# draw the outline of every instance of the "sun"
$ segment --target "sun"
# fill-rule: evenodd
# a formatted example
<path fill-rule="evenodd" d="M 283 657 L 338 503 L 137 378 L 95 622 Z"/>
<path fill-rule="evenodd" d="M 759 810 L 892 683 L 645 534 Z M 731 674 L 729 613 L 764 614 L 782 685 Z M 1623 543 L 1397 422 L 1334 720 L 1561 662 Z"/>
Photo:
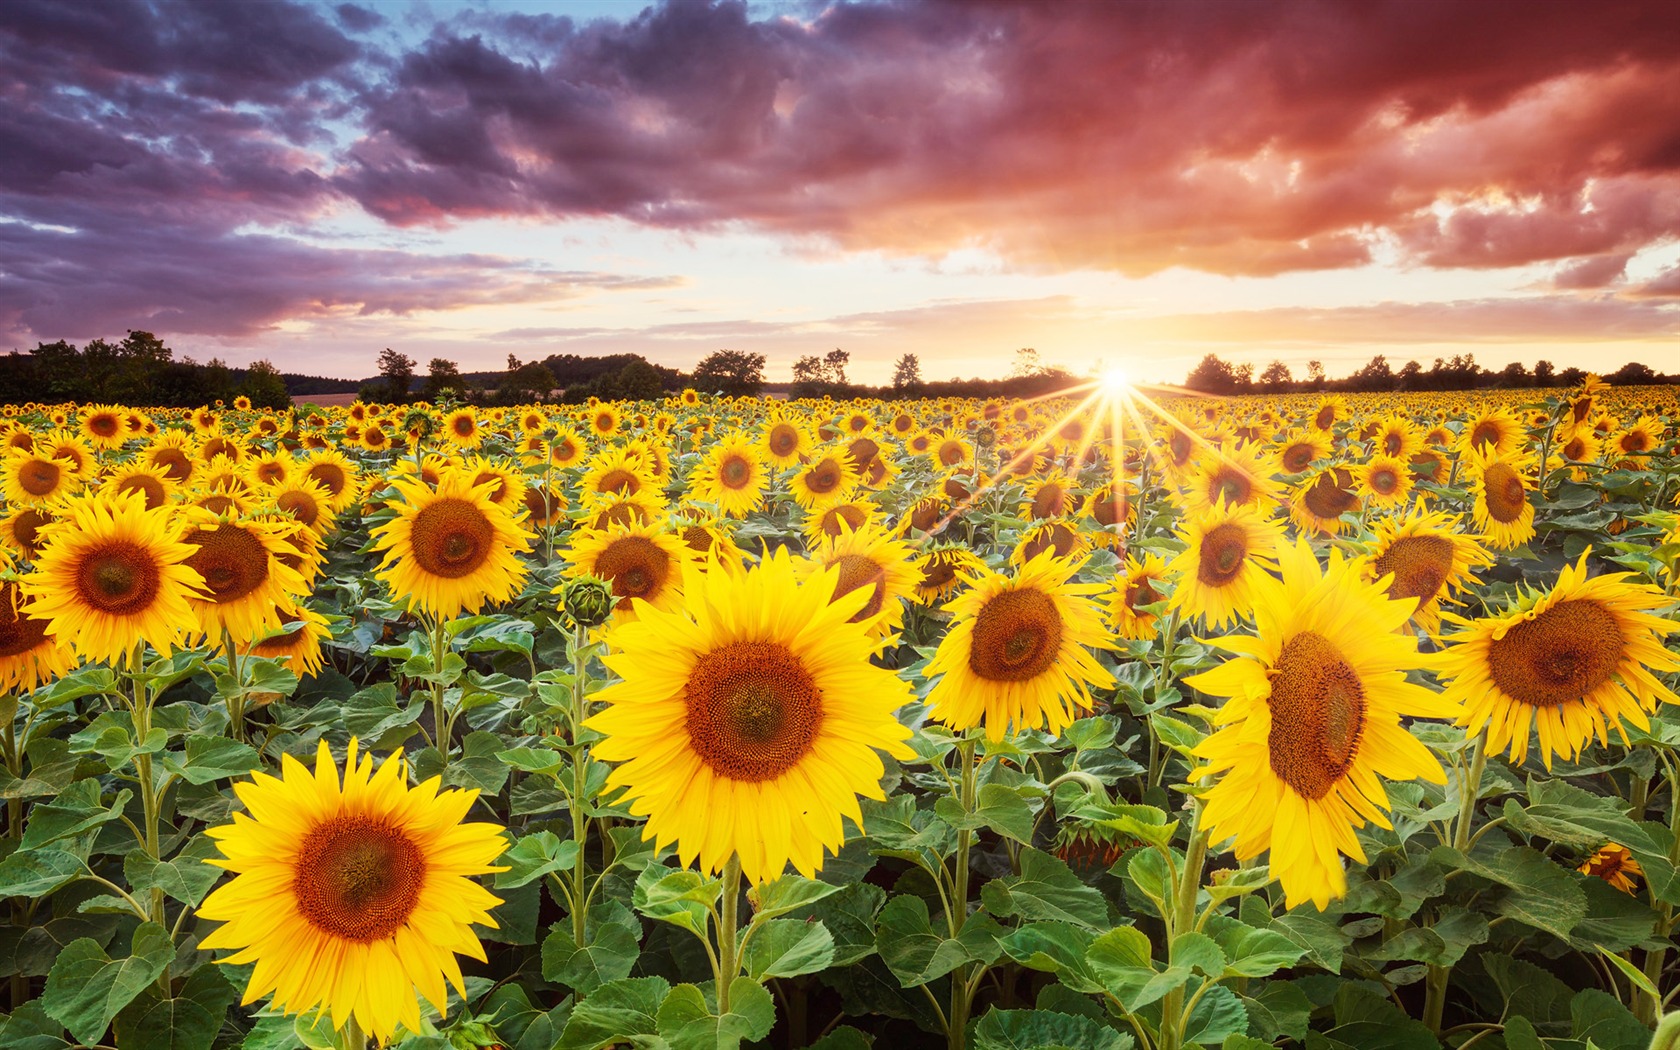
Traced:
<path fill-rule="evenodd" d="M 1131 380 L 1125 369 L 1118 367 L 1109 367 L 1102 372 L 1099 379 L 1099 385 L 1107 393 L 1113 395 L 1122 394 L 1129 391 L 1131 386 Z"/>

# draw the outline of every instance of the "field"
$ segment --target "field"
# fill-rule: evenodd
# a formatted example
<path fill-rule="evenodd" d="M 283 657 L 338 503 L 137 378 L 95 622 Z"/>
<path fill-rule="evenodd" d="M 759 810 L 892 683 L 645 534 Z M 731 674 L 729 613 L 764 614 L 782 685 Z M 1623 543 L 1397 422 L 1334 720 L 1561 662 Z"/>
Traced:
<path fill-rule="evenodd" d="M 1637 1050 L 1680 990 L 1673 939 L 1680 896 L 1680 719 L 1675 642 L 1679 403 L 1672 388 L 1608 388 L 1592 378 L 1575 390 L 1212 399 L 1163 398 L 1113 382 L 1038 401 L 781 402 L 701 396 L 571 407 L 313 406 L 286 414 L 231 407 L 11 406 L 0 419 L 0 798 L 0 1048 L 330 1048 L 969 1048 Z"/>

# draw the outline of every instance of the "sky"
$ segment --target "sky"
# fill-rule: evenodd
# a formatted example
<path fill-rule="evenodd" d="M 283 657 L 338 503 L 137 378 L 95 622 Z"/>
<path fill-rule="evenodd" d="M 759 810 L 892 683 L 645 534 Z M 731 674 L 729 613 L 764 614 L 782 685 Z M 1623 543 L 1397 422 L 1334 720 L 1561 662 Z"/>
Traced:
<path fill-rule="evenodd" d="M 8 0 L 0 6 L 0 350 L 152 330 L 183 356 L 348 378 L 369 376 L 383 347 L 477 371 L 558 353 L 634 353 L 683 370 L 717 348 L 764 353 L 770 380 L 786 380 L 797 357 L 845 348 L 854 381 L 885 383 L 899 355 L 915 352 L 927 378 L 1004 376 L 1022 346 L 1075 373 L 1118 368 L 1143 381 L 1178 382 L 1203 354 L 1345 374 L 1380 353 L 1394 364 L 1464 353 L 1495 369 L 1514 359 L 1609 371 L 1632 359 L 1680 372 L 1680 4 L 1277 0 L 772 3 L 202 2 L 195 0 Z"/>

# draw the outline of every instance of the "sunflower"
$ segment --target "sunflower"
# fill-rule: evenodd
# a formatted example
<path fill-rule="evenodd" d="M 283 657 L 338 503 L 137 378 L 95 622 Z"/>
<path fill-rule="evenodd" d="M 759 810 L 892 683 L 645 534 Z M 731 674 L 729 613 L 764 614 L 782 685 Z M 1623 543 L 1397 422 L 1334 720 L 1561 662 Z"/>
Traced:
<path fill-rule="evenodd" d="M 744 555 L 734 541 L 723 522 L 714 518 L 704 520 L 686 516 L 671 516 L 666 527 L 691 551 L 691 557 L 702 570 L 716 565 L 728 571 L 738 570 L 744 566 Z"/>
<path fill-rule="evenodd" d="M 1315 429 L 1326 432 L 1332 431 L 1336 423 L 1349 417 L 1348 400 L 1340 395 L 1326 395 L 1320 399 L 1310 418 L 1310 425 Z"/>
<path fill-rule="evenodd" d="M 772 418 L 763 424 L 758 447 L 773 466 L 779 469 L 791 466 L 799 462 L 802 456 L 812 450 L 813 440 L 808 430 L 798 421 L 787 418 Z"/>
<path fill-rule="evenodd" d="M 263 636 L 247 641 L 240 646 L 242 654 L 278 660 L 287 665 L 300 678 L 317 674 L 323 665 L 322 643 L 332 637 L 327 618 L 301 603 L 282 605 L 277 611 L 276 626 Z M 295 623 L 290 630 L 285 629 Z"/>
<path fill-rule="evenodd" d="M 489 911 L 501 902 L 471 878 L 504 869 L 492 865 L 505 848 L 502 828 L 486 823 L 460 823 L 478 796 L 478 790 L 440 790 L 437 776 L 411 788 L 402 780 L 407 765 L 396 755 L 378 765 L 351 740 L 341 781 L 326 740 L 319 744 L 314 772 L 285 754 L 280 778 L 259 772 L 233 789 L 248 811 L 208 831 L 224 858 L 207 862 L 237 874 L 205 899 L 196 914 L 223 924 L 200 943 L 202 948 L 235 950 L 222 963 L 255 964 L 244 994 L 245 1004 L 271 994 L 275 1009 L 297 1014 L 319 1007 L 341 1029 L 352 1020 L 383 1044 L 401 1028 L 421 1032 L 420 994 L 442 1015 L 447 1006 L 446 978 L 464 998 L 467 991 L 455 954 L 486 959 L 471 925 L 497 927 Z"/>
<path fill-rule="evenodd" d="M 16 551 L 26 560 L 32 560 L 37 557 L 43 548 L 45 538 L 42 530 L 55 519 L 46 509 L 40 507 L 18 506 L 0 518 L 0 545 Z"/>
<path fill-rule="evenodd" d="M 954 436 L 946 436 L 939 439 L 932 449 L 931 456 L 939 467 L 952 468 L 971 464 L 974 458 L 973 447 L 964 439 Z"/>
<path fill-rule="evenodd" d="M 869 598 L 852 618 L 852 622 L 865 624 L 875 637 L 891 637 L 902 625 L 904 613 L 903 600 L 912 593 L 919 576 L 913 563 L 915 552 L 912 546 L 877 525 L 856 531 L 847 530 L 837 537 L 824 537 L 804 561 L 795 563 L 796 572 L 803 578 L 833 570 L 837 574 L 832 599 L 836 601 L 855 590 L 868 590 Z"/>
<path fill-rule="evenodd" d="M 283 450 L 272 452 L 260 452 L 249 457 L 243 464 L 243 474 L 252 489 L 272 487 L 284 484 L 297 473 L 297 463 L 289 453 Z"/>
<path fill-rule="evenodd" d="M 1270 478 L 1271 467 L 1259 449 L 1252 447 L 1237 448 L 1228 445 L 1223 448 L 1209 448 L 1200 460 L 1185 489 L 1185 506 L 1190 514 L 1200 514 L 1220 505 L 1248 507 L 1269 515 L 1277 505 L 1277 490 Z"/>
<path fill-rule="evenodd" d="M 553 525 L 564 519 L 568 506 L 568 502 L 563 491 L 553 485 L 546 486 L 532 482 L 525 485 L 522 502 L 529 522 L 532 526 L 543 527 Z"/>
<path fill-rule="evenodd" d="M 1151 639 L 1156 638 L 1158 615 L 1149 609 L 1165 599 L 1164 587 L 1168 574 L 1168 566 L 1158 554 L 1146 553 L 1141 561 L 1133 554 L 1126 558 L 1124 575 L 1116 575 L 1108 604 L 1108 617 L 1116 635 L 1125 639 Z"/>
<path fill-rule="evenodd" d="M 334 513 L 330 498 L 324 488 L 317 483 L 303 480 L 299 477 L 277 488 L 269 495 L 274 508 L 287 515 L 316 536 L 323 535 L 333 527 Z"/>
<path fill-rule="evenodd" d="M 675 841 L 681 861 L 715 873 L 735 854 L 748 881 L 760 883 L 780 876 L 789 863 L 807 877 L 815 877 L 826 851 L 837 852 L 844 841 L 843 816 L 862 827 L 857 795 L 884 800 L 879 781 L 885 771 L 876 749 L 900 759 L 911 759 L 910 732 L 893 713 L 912 698 L 907 682 L 869 662 L 874 643 L 863 625 L 849 622 L 866 598 L 861 590 L 831 602 L 834 584 L 828 574 L 799 582 L 785 547 L 781 549 L 744 574 L 687 572 L 681 604 L 665 610 L 639 601 L 636 620 L 610 629 L 605 663 L 624 679 L 596 695 L 608 705 L 585 724 L 604 735 L 592 753 L 616 764 L 607 781 L 608 788 L 623 788 L 633 814 L 649 817 L 642 836 L 662 847 Z"/>
<path fill-rule="evenodd" d="M 1084 558 L 1092 548 L 1089 537 L 1072 523 L 1061 521 L 1046 521 L 1033 526 L 1023 532 L 1011 550 L 1007 564 L 1017 567 L 1023 566 L 1045 552 L 1056 558 Z"/>
<path fill-rule="evenodd" d="M 603 403 L 591 407 L 588 423 L 591 432 L 598 438 L 612 437 L 620 431 L 623 421 L 623 415 L 614 405 Z"/>
<path fill-rule="evenodd" d="M 118 496 L 83 496 L 58 505 L 58 519 L 49 528 L 34 571 L 20 580 L 31 601 L 27 611 L 34 618 L 48 621 L 47 632 L 86 660 L 116 662 L 145 642 L 166 656 L 184 633 L 196 632 L 199 622 L 191 604 L 206 582 L 187 562 L 196 549 L 176 539 L 168 510 L 147 510 L 142 494 L 133 492 Z"/>
<path fill-rule="evenodd" d="M 188 431 L 172 430 L 160 435 L 139 452 L 138 461 L 159 472 L 172 483 L 183 486 L 189 484 L 196 467 L 196 444 Z"/>
<path fill-rule="evenodd" d="M 530 549 L 533 535 L 515 520 L 509 511 L 488 499 L 492 484 L 472 486 L 470 475 L 457 468 L 445 472 L 434 489 L 417 480 L 395 479 L 390 482 L 401 498 L 394 518 L 373 530 L 373 551 L 386 551 L 377 576 L 391 588 L 393 594 L 439 620 L 451 619 L 464 609 L 475 614 L 487 603 L 504 603 L 520 591 L 528 570 L 517 554 Z"/>
<path fill-rule="evenodd" d="M 1408 416 L 1393 412 L 1379 420 L 1373 438 L 1373 448 L 1375 453 L 1408 462 L 1424 448 L 1424 436 Z"/>
<path fill-rule="evenodd" d="M 284 539 L 301 528 L 296 524 L 234 514 L 216 515 L 195 507 L 180 538 L 195 550 L 185 562 L 203 578 L 202 595 L 188 598 L 203 631 L 213 645 L 220 642 L 225 632 L 239 644 L 273 629 L 283 622 L 276 619 L 282 605 L 307 589 L 300 573 L 278 559 L 286 550 Z"/>
<path fill-rule="evenodd" d="M 1503 456 L 1495 451 L 1483 449 L 1467 453 L 1465 461 L 1469 475 L 1476 481 L 1473 519 L 1479 531 L 1484 534 L 1489 545 L 1497 549 L 1508 550 L 1524 544 L 1535 535 L 1534 521 L 1535 509 L 1529 498 L 1530 487 L 1527 472 L 1533 463 L 1524 455 Z"/>
<path fill-rule="evenodd" d="M 615 525 L 647 524 L 660 518 L 666 513 L 666 504 L 662 495 L 646 490 L 633 496 L 596 497 L 586 500 L 575 518 L 580 526 L 599 530 L 603 530 Z"/>
<path fill-rule="evenodd" d="M 471 488 L 488 487 L 487 499 L 512 513 L 521 505 L 525 489 L 525 476 L 515 468 L 495 460 L 479 456 L 467 460 L 460 468 L 469 476 Z"/>
<path fill-rule="evenodd" d="M 1374 583 L 1388 577 L 1387 595 L 1394 600 L 1416 600 L 1418 604 L 1409 622 L 1432 637 L 1439 633 L 1441 603 L 1450 601 L 1479 582 L 1473 571 L 1494 565 L 1494 559 L 1482 546 L 1477 537 L 1458 532 L 1459 516 L 1417 509 L 1409 514 L 1380 520 L 1364 566 L 1365 578 Z"/>
<path fill-rule="evenodd" d="M 361 447 L 367 451 L 377 453 L 385 451 L 391 447 L 394 424 L 384 420 L 372 420 L 360 430 L 358 438 Z"/>
<path fill-rule="evenodd" d="M 1342 516 L 1359 510 L 1360 502 L 1352 472 L 1345 467 L 1331 466 L 1314 471 L 1293 486 L 1289 502 L 1290 519 L 1302 533 L 1337 536 L 1349 527 Z"/>
<path fill-rule="evenodd" d="M 689 549 L 683 542 L 657 525 L 616 524 L 604 529 L 583 529 L 573 533 L 567 557 L 574 575 L 591 575 L 608 580 L 617 599 L 615 617 L 621 620 L 636 618 L 640 606 L 634 603 L 635 598 L 658 609 L 672 609 L 680 600 L 683 563 L 689 560 Z"/>
<path fill-rule="evenodd" d="M 1046 552 L 1027 563 L 1011 578 L 983 568 L 963 579 L 970 589 L 943 607 L 953 615 L 953 622 L 926 669 L 926 677 L 940 676 L 928 695 L 929 715 L 959 731 L 984 723 L 989 741 L 998 742 L 1010 730 L 1044 729 L 1057 735 L 1076 717 L 1076 710 L 1092 708 L 1091 687 L 1112 688 L 1115 679 L 1087 650 L 1112 648 L 1097 605 L 1089 596 L 1102 591 L 1101 584 L 1074 584 L 1069 580 L 1084 566 L 1084 559 L 1059 559 Z"/>
<path fill-rule="evenodd" d="M 1578 867 L 1578 871 L 1582 874 L 1600 878 L 1615 888 L 1630 895 L 1636 893 L 1637 887 L 1632 879 L 1644 877 L 1642 866 L 1625 846 L 1612 842 L 1600 848 Z"/>
<path fill-rule="evenodd" d="M 174 483 L 156 468 L 135 463 L 116 468 L 105 479 L 100 491 L 110 495 L 136 491 L 144 495 L 147 508 L 155 510 L 170 503 L 177 489 Z"/>
<path fill-rule="evenodd" d="M 124 444 L 130 435 L 124 416 L 125 410 L 116 405 L 96 404 L 82 410 L 80 418 L 80 432 L 82 437 L 101 449 L 117 448 Z"/>
<path fill-rule="evenodd" d="M 1056 472 L 1030 483 L 1025 496 L 1019 506 L 1020 515 L 1027 520 L 1042 520 L 1062 518 L 1077 510 L 1080 502 L 1073 492 L 1074 482 L 1064 474 Z"/>
<path fill-rule="evenodd" d="M 1332 441 L 1324 431 L 1292 431 L 1284 436 L 1275 453 L 1277 473 L 1297 474 L 1306 470 L 1315 462 L 1329 458 L 1332 454 Z"/>
<path fill-rule="evenodd" d="M 572 467 L 582 462 L 588 453 L 588 445 L 586 440 L 578 431 L 571 427 L 560 427 L 548 443 L 548 460 L 552 466 L 561 468 Z"/>
<path fill-rule="evenodd" d="M 1183 521 L 1178 528 L 1187 548 L 1168 565 L 1168 572 L 1176 578 L 1171 607 L 1193 617 L 1200 617 L 1206 628 L 1223 629 L 1255 608 L 1266 572 L 1283 537 L 1281 525 L 1262 518 L 1250 508 L 1225 506 Z"/>
<path fill-rule="evenodd" d="M 1391 508 L 1403 505 L 1411 493 L 1413 482 L 1405 460 L 1383 454 L 1379 454 L 1355 468 L 1354 473 L 1361 494 L 1370 500 L 1372 505 L 1381 508 Z"/>
<path fill-rule="evenodd" d="M 445 416 L 443 422 L 444 437 L 454 446 L 467 449 L 477 449 L 483 440 L 483 433 L 474 409 L 470 407 L 462 407 L 452 411 Z"/>
<path fill-rule="evenodd" d="M 0 578 L 0 693 L 24 694 L 68 674 L 76 662 L 73 652 L 48 633 L 49 621 L 33 616 L 25 607 L 25 601 L 17 578 Z"/>
<path fill-rule="evenodd" d="M 823 510 L 845 502 L 857 488 L 860 480 L 856 467 L 842 450 L 829 449 L 813 455 L 810 462 L 793 474 L 789 482 L 790 491 L 796 503 L 807 511 Z"/>
<path fill-rule="evenodd" d="M 0 475 L 6 503 L 13 508 L 48 503 L 77 490 L 81 484 L 81 476 L 66 463 L 38 452 L 16 449 L 7 453 L 0 463 Z"/>
<path fill-rule="evenodd" d="M 905 536 L 915 533 L 929 533 L 947 519 L 951 509 L 949 503 L 938 494 L 922 496 L 909 506 L 904 512 L 898 523 L 898 531 Z"/>
<path fill-rule="evenodd" d="M 647 492 L 651 495 L 657 487 L 657 481 L 651 472 L 647 470 L 642 458 L 631 454 L 621 447 L 609 447 L 603 449 L 592 457 L 579 484 L 579 490 L 587 499 L 598 495 L 620 497 L 635 496 Z"/>
<path fill-rule="evenodd" d="M 359 471 L 354 461 L 335 449 L 322 449 L 312 453 L 302 466 L 302 479 L 317 483 L 325 489 L 333 512 L 341 513 L 354 503 L 359 494 Z"/>
<path fill-rule="evenodd" d="M 1467 420 L 1459 439 L 1459 448 L 1462 455 L 1486 451 L 1490 449 L 1499 456 L 1508 457 L 1517 451 L 1523 439 L 1524 431 L 1521 421 L 1503 408 L 1485 407 Z"/>
<path fill-rule="evenodd" d="M 964 577 L 982 572 L 985 568 L 984 562 L 968 548 L 953 544 L 935 546 L 927 550 L 914 566 L 921 574 L 914 588 L 914 599 L 923 605 L 932 605 L 946 598 L 960 585 Z"/>
<path fill-rule="evenodd" d="M 746 433 L 737 430 L 712 444 L 691 473 L 688 482 L 690 499 L 713 505 L 726 516 L 741 518 L 754 511 L 762 504 L 764 491 L 769 481 L 769 474 L 760 458 L 754 442 Z"/>
<path fill-rule="evenodd" d="M 1530 726 L 1537 728 L 1543 762 L 1549 770 L 1554 754 L 1574 760 L 1594 737 L 1605 743 L 1612 726 L 1626 740 L 1623 720 L 1648 730 L 1648 715 L 1660 701 L 1680 704 L 1680 700 L 1651 673 L 1680 670 L 1680 658 L 1665 649 L 1663 639 L 1680 625 L 1650 612 L 1669 603 L 1655 587 L 1629 582 L 1632 573 L 1619 572 L 1587 579 L 1585 551 L 1574 566 L 1564 566 L 1554 587 L 1544 595 L 1530 592 L 1504 615 L 1472 621 L 1448 614 L 1466 629 L 1444 640 L 1452 644 L 1441 657 L 1440 669 L 1448 681 L 1444 696 L 1464 703 L 1462 722 L 1472 734 L 1486 729 L 1488 747 L 1506 749 L 1517 764 L 1525 760 L 1530 743 Z"/>
<path fill-rule="evenodd" d="M 1334 551 L 1323 569 L 1305 540 L 1280 548 L 1281 582 L 1268 577 L 1257 587 L 1256 637 L 1225 637 L 1207 643 L 1237 655 L 1213 670 L 1187 678 L 1185 683 L 1206 694 L 1229 698 L 1212 717 L 1218 729 L 1193 752 L 1207 764 L 1191 772 L 1192 782 L 1213 774 L 1219 780 L 1204 793 L 1203 825 L 1216 843 L 1229 838 L 1240 861 L 1270 850 L 1270 872 L 1281 881 L 1288 907 L 1310 900 L 1320 909 L 1347 892 L 1340 854 L 1366 862 L 1354 831 L 1369 822 L 1387 828 L 1387 798 L 1379 778 L 1446 782 L 1438 759 L 1400 724 L 1404 717 L 1452 718 L 1457 706 L 1406 679 L 1407 672 L 1426 665 L 1415 637 L 1398 633 L 1411 611 L 1411 602 L 1391 600 Z"/>

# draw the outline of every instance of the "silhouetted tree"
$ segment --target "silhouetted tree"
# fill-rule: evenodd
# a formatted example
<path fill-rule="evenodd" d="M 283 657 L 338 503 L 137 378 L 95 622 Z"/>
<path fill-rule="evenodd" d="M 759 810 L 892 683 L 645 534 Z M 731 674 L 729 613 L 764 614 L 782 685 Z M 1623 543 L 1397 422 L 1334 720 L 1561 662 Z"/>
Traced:
<path fill-rule="evenodd" d="M 1289 389 L 1293 379 L 1291 371 L 1285 363 L 1279 360 L 1273 360 L 1260 375 L 1260 387 L 1263 392 L 1270 393 L 1284 392 Z"/>
<path fill-rule="evenodd" d="M 1526 367 L 1519 360 L 1508 363 L 1497 375 L 1497 385 L 1506 388 L 1522 388 L 1532 385 L 1532 378 Z"/>
<path fill-rule="evenodd" d="M 399 404 L 407 401 L 415 374 L 416 360 L 386 347 L 381 353 L 378 360 L 379 371 L 384 381 L 383 400 Z"/>
<path fill-rule="evenodd" d="M 692 375 L 692 381 L 697 388 L 730 396 L 756 396 L 762 389 L 765 382 L 763 372 L 766 357 L 762 354 L 750 353 L 723 349 L 709 354 L 698 363 Z"/>
<path fill-rule="evenodd" d="M 1190 372 L 1184 384 L 1187 388 L 1204 393 L 1218 395 L 1229 395 L 1235 393 L 1237 388 L 1237 376 L 1232 366 L 1217 356 L 1210 353 Z"/>
<path fill-rule="evenodd" d="M 1307 390 L 1315 392 L 1323 390 L 1326 382 L 1326 376 L 1322 362 L 1315 360 L 1310 360 L 1307 365 Z"/>
<path fill-rule="evenodd" d="M 1415 359 L 1407 362 L 1395 376 L 1395 389 L 1408 391 L 1420 389 L 1423 373 L 1421 363 Z"/>
<path fill-rule="evenodd" d="M 897 360 L 892 380 L 893 390 L 901 392 L 912 393 L 922 386 L 922 378 L 918 355 L 911 353 L 906 353 Z"/>
<path fill-rule="evenodd" d="M 1542 359 L 1535 364 L 1533 371 L 1535 385 L 1541 387 L 1549 387 L 1555 385 L 1554 366 L 1547 360 Z"/>
<path fill-rule="evenodd" d="M 456 363 L 445 358 L 432 358 L 429 364 L 428 375 L 422 387 L 422 396 L 424 400 L 435 402 L 447 393 L 458 399 L 464 397 L 467 386 Z"/>
<path fill-rule="evenodd" d="M 1637 362 L 1630 362 L 1604 377 L 1609 384 L 1622 386 L 1641 385 L 1649 385 L 1660 381 L 1660 377 L 1647 365 Z"/>
<path fill-rule="evenodd" d="M 283 379 L 277 369 L 268 360 L 256 360 L 245 371 L 245 378 L 240 388 L 256 408 L 279 410 L 291 407 L 292 401 Z"/>

